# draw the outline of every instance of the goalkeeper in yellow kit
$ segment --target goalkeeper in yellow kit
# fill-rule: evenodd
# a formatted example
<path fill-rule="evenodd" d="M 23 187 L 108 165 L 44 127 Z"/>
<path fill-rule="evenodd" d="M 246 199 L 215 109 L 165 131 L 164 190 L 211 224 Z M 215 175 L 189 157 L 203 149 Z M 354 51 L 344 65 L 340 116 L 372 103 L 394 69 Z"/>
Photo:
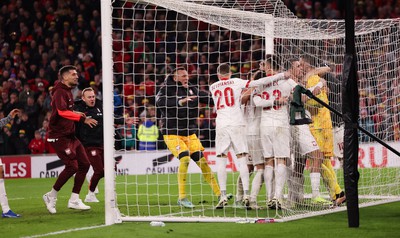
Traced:
<path fill-rule="evenodd" d="M 346 199 L 344 192 L 338 184 L 336 174 L 331 163 L 330 158 L 334 156 L 333 149 L 334 151 L 333 136 L 333 130 L 331 117 L 329 109 L 323 106 L 313 99 L 309 99 L 306 103 L 306 108 L 311 114 L 313 122 L 310 125 L 310 129 L 320 149 L 324 155 L 324 159 L 320 169 L 322 169 L 321 174 L 325 184 L 327 184 L 332 201 L 337 205 L 341 205 Z M 306 88 L 311 88 L 321 82 L 325 85 L 321 88 L 321 92 L 316 97 L 318 98 L 327 104 L 329 104 L 328 95 L 328 91 L 325 80 L 320 77 L 317 73 L 323 73 L 328 71 L 329 67 L 318 68 L 321 70 L 314 69 L 306 59 L 302 60 L 304 72 L 308 72 L 305 77 Z"/>

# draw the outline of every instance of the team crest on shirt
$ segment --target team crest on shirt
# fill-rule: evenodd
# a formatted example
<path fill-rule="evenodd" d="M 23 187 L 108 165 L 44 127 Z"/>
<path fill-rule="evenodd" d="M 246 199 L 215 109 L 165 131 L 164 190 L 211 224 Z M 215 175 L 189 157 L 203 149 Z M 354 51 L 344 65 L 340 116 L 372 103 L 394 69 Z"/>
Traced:
<path fill-rule="evenodd" d="M 177 152 L 178 151 L 180 150 L 180 146 L 178 144 L 176 147 Z"/>
<path fill-rule="evenodd" d="M 72 154 L 71 153 L 71 149 L 70 148 L 66 148 L 68 149 L 65 149 L 65 153 L 68 155 Z"/>
<path fill-rule="evenodd" d="M 315 140 L 313 141 L 312 142 L 313 146 L 318 146 L 317 142 Z"/>
<path fill-rule="evenodd" d="M 97 155 L 97 154 L 96 150 L 92 150 L 91 153 L 91 154 L 93 157 Z"/>
<path fill-rule="evenodd" d="M 98 113 L 97 111 L 97 116 L 102 116 L 103 115 L 100 109 L 98 107 L 97 109 Z"/>

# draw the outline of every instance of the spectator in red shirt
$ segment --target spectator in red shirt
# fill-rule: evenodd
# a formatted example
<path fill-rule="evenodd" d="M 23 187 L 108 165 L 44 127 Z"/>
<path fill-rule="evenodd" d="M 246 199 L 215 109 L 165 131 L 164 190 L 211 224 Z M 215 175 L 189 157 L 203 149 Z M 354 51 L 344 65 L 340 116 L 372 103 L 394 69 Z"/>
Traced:
<path fill-rule="evenodd" d="M 134 82 L 133 81 L 133 76 L 131 75 L 125 75 L 125 78 L 123 88 L 123 94 L 126 98 L 132 96 L 134 96 L 135 86 Z"/>
<path fill-rule="evenodd" d="M 139 85 L 139 90 L 143 90 L 145 95 L 148 96 L 154 96 L 155 94 L 155 83 L 150 77 L 150 75 L 146 75 L 144 81 L 142 81 Z"/>
<path fill-rule="evenodd" d="M 31 154 L 44 154 L 46 150 L 45 149 L 45 143 L 40 134 L 39 130 L 36 130 L 34 136 L 34 138 L 30 141 L 29 146 L 29 148 L 31 152 Z"/>

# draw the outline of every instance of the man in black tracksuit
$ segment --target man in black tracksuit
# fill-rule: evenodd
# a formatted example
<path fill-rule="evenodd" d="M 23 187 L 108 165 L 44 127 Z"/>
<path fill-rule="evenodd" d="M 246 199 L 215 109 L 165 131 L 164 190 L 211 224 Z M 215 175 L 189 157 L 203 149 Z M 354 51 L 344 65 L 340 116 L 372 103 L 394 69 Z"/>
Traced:
<path fill-rule="evenodd" d="M 85 88 L 82 92 L 82 100 L 76 101 L 74 106 L 74 110 L 85 114 L 86 118 L 90 118 L 94 119 L 98 122 L 96 126 L 91 127 L 83 123 L 76 123 L 76 135 L 84 146 L 86 153 L 93 168 L 94 173 L 90 181 L 89 191 L 85 199 L 85 202 L 99 202 L 94 193 L 100 179 L 104 177 L 104 149 L 103 126 L 103 106 L 101 100 L 96 99 L 95 93 L 92 88 Z M 121 118 L 114 121 L 117 124 L 123 124 L 125 119 Z M 126 123 L 133 123 L 135 120 L 134 118 L 127 118 Z M 137 124 L 137 117 L 136 122 Z"/>
<path fill-rule="evenodd" d="M 76 101 L 74 105 L 74 110 L 84 113 L 86 116 L 86 118 L 93 118 L 98 122 L 97 126 L 90 127 L 82 123 L 76 123 L 76 135 L 83 145 L 84 146 L 91 165 L 93 167 L 94 173 L 90 181 L 89 190 L 84 202 L 99 202 L 94 193 L 100 179 L 104 177 L 104 162 L 103 129 L 103 116 L 102 101 L 97 99 L 96 99 L 94 91 L 92 88 L 85 88 L 82 92 L 82 100 Z"/>
<path fill-rule="evenodd" d="M 181 67 L 177 67 L 172 74 L 167 77 L 164 84 L 159 91 L 156 98 L 156 104 L 157 108 L 161 114 L 162 123 L 161 130 L 165 142 L 168 148 L 172 153 L 180 162 L 178 172 L 178 186 L 179 192 L 178 205 L 188 208 L 194 208 L 194 206 L 187 197 L 185 190 L 187 173 L 190 160 L 195 161 L 202 171 L 204 178 L 211 186 L 215 195 L 220 196 L 220 190 L 213 173 L 210 168 L 203 154 L 204 149 L 200 141 L 197 136 L 198 128 L 196 121 L 199 116 L 199 103 L 212 104 L 211 96 L 206 92 L 199 91 L 197 87 L 189 83 L 189 78 L 187 70 Z"/>

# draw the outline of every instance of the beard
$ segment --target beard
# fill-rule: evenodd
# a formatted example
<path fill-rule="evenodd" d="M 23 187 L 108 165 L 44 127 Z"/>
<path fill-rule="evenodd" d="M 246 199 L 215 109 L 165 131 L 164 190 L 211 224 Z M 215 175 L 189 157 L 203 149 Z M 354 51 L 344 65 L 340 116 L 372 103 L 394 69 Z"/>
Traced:
<path fill-rule="evenodd" d="M 74 88 L 79 84 L 76 82 L 70 82 L 69 85 L 69 87 Z"/>

